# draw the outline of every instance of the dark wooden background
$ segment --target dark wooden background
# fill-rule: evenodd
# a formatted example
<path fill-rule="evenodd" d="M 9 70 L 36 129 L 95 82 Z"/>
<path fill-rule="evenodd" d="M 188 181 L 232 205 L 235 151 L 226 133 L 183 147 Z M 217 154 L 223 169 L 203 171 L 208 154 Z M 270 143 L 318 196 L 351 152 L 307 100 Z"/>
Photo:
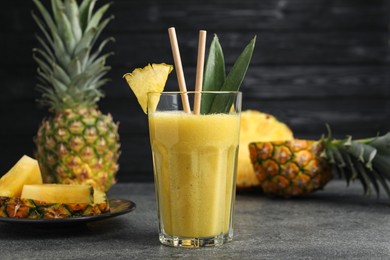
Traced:
<path fill-rule="evenodd" d="M 116 52 L 107 62 L 113 67 L 109 75 L 112 81 L 104 87 L 106 98 L 100 102 L 100 107 L 104 113 L 110 112 L 116 121 L 120 121 L 120 131 L 122 146 L 119 181 L 151 181 L 153 177 L 146 116 L 140 108 L 135 98 L 122 78 L 123 74 L 148 63 L 173 63 L 166 28 L 176 26 L 188 87 L 194 84 L 198 29 L 207 29 L 209 44 L 213 33 L 218 33 L 229 68 L 252 36 L 257 35 L 257 44 L 252 63 L 242 88 L 244 95 L 244 109 L 257 109 L 273 114 L 292 128 L 298 138 L 318 138 L 326 132 L 325 123 L 330 124 L 336 137 L 341 138 L 348 134 L 358 137 L 366 137 L 390 131 L 390 61 L 389 32 L 390 0 L 213 0 L 166 1 L 154 0 L 116 0 L 110 11 L 115 17 L 103 36 L 115 36 L 116 42 L 108 46 L 107 50 Z M 0 174 L 4 173 L 24 154 L 32 155 L 34 147 L 32 139 L 42 118 L 48 115 L 45 109 L 39 109 L 35 102 L 38 94 L 34 89 L 36 64 L 32 60 L 32 48 L 38 45 L 34 35 L 38 30 L 30 14 L 33 7 L 32 1 L 15 0 L 3 2 L 0 11 Z M 169 79 L 170 88 L 177 88 L 175 73 Z M 98 6 L 107 2 L 100 0 Z"/>

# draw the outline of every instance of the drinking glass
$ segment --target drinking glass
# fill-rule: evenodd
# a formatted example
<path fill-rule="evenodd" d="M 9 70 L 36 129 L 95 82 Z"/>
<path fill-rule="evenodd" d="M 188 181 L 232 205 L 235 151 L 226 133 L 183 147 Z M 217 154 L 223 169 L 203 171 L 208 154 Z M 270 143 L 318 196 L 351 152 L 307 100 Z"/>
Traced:
<path fill-rule="evenodd" d="M 164 92 L 148 94 L 148 116 L 150 140 L 152 152 L 159 225 L 159 239 L 162 244 L 177 247 L 191 247 L 218 246 L 233 239 L 233 219 L 235 195 L 237 160 L 240 128 L 241 92 L 220 92 Z M 192 103 L 196 95 L 200 95 L 201 99 L 200 114 L 183 111 L 182 100 L 186 97 Z"/>

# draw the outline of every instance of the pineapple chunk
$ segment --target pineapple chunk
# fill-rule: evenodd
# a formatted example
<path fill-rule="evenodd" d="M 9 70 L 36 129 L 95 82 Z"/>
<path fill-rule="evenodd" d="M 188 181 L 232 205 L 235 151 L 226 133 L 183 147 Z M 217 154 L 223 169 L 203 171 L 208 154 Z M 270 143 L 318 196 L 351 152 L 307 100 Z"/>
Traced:
<path fill-rule="evenodd" d="M 106 193 L 103 192 L 99 190 L 95 189 L 94 192 L 94 206 L 98 208 L 101 213 L 109 212 L 110 210 L 110 208 Z"/>
<path fill-rule="evenodd" d="M 94 204 L 107 203 L 107 198 L 106 193 L 103 192 L 99 190 L 95 189 L 94 192 Z"/>
<path fill-rule="evenodd" d="M 41 201 L 48 203 L 63 203 L 61 204 L 77 203 L 94 204 L 94 190 L 92 186 L 86 185 L 78 185 L 56 184 L 42 184 L 40 185 L 24 185 L 21 197 L 23 199 L 29 199 Z"/>
<path fill-rule="evenodd" d="M 42 184 L 42 179 L 40 169 L 37 161 L 25 155 L 0 179 L 0 196 L 11 197 L 20 197 L 21 193 L 22 193 L 23 185 L 28 184 Z"/>

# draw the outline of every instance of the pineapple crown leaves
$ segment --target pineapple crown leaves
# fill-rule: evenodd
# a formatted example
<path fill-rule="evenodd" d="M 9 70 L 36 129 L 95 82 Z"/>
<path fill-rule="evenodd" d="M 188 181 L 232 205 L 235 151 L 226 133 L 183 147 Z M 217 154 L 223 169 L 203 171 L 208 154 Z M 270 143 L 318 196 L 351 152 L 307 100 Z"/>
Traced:
<path fill-rule="evenodd" d="M 330 128 L 328 128 L 329 136 L 322 139 L 326 148 L 324 152 L 323 157 L 336 168 L 340 176 L 346 180 L 348 186 L 351 180 L 359 179 L 364 189 L 365 194 L 371 194 L 374 188 L 376 194 L 379 196 L 381 188 L 385 191 L 389 198 L 390 196 L 390 132 L 384 135 L 366 139 L 354 140 L 349 136 L 343 140 L 332 140 Z"/>
<path fill-rule="evenodd" d="M 111 37 L 104 39 L 98 46 L 94 47 L 101 33 L 114 16 L 102 18 L 112 3 L 107 3 L 94 12 L 95 0 L 83 0 L 79 6 L 75 0 L 51 0 L 52 15 L 39 0 L 33 0 L 39 12 L 41 17 L 32 12 L 32 16 L 43 35 L 35 35 L 41 47 L 33 49 L 33 58 L 37 63 L 38 67 L 37 71 L 38 79 L 37 90 L 42 93 L 39 102 L 55 111 L 62 111 L 69 108 L 77 108 L 94 106 L 104 95 L 101 88 L 109 80 L 104 77 L 111 68 L 105 64 L 107 58 L 114 53 L 101 54 L 105 46 L 115 39 Z"/>

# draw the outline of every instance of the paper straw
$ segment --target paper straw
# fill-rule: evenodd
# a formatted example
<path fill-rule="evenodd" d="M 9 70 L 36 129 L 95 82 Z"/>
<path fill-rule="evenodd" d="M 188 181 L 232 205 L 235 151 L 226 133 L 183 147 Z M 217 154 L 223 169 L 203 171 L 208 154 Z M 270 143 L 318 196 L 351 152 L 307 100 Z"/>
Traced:
<path fill-rule="evenodd" d="M 174 27 L 170 27 L 168 30 L 170 41 L 172 51 L 174 60 L 177 77 L 180 90 L 182 92 L 181 97 L 183 106 L 183 110 L 187 113 L 190 113 L 191 111 L 188 98 L 186 85 L 183 71 L 178 43 L 176 35 L 176 32 Z"/>
<path fill-rule="evenodd" d="M 198 53 L 197 61 L 196 78 L 195 87 L 194 108 L 194 114 L 200 114 L 201 98 L 202 87 L 203 77 L 204 62 L 205 52 L 206 38 L 207 32 L 204 30 L 200 30 L 199 32 Z"/>

